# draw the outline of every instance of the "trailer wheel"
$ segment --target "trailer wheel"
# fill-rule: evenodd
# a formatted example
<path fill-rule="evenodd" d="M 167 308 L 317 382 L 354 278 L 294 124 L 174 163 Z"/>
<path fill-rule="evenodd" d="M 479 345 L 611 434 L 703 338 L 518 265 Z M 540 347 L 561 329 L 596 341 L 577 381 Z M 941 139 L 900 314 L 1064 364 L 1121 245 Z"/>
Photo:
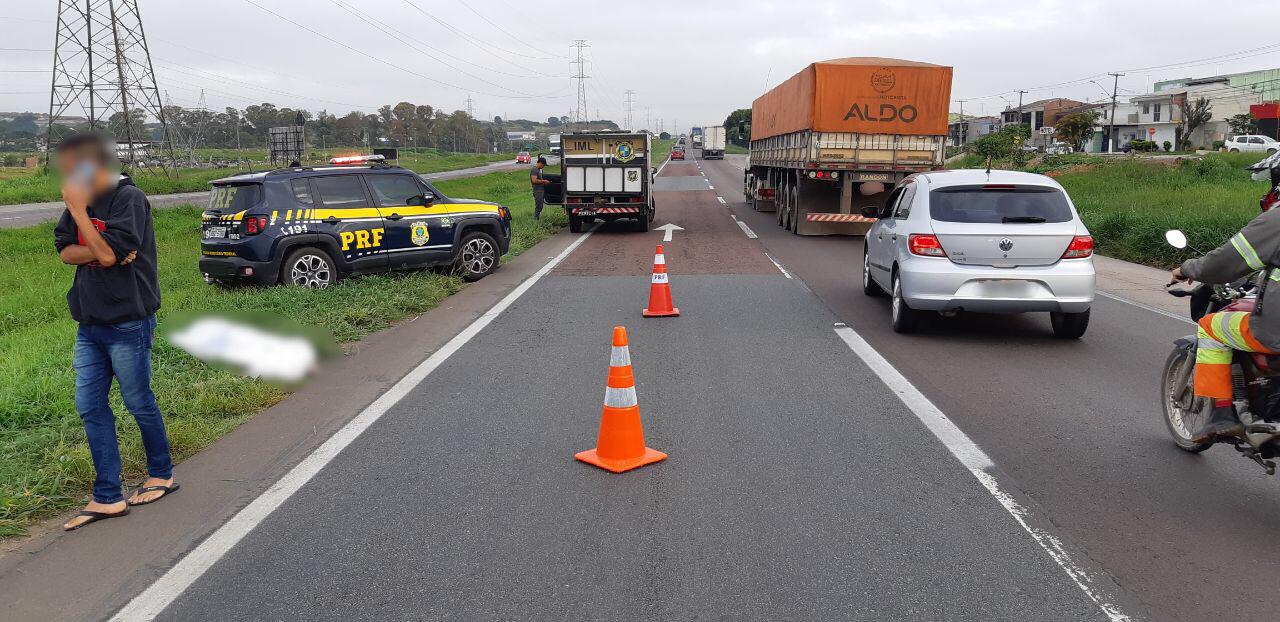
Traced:
<path fill-rule="evenodd" d="M 574 216 L 569 216 L 569 228 L 572 233 L 581 233 L 584 228 L 582 219 Z"/>
<path fill-rule="evenodd" d="M 792 204 L 791 213 L 791 231 L 796 235 L 800 235 L 799 228 L 804 216 L 802 211 L 799 206 L 799 197 L 798 186 L 791 189 L 792 194 L 789 202 Z"/>

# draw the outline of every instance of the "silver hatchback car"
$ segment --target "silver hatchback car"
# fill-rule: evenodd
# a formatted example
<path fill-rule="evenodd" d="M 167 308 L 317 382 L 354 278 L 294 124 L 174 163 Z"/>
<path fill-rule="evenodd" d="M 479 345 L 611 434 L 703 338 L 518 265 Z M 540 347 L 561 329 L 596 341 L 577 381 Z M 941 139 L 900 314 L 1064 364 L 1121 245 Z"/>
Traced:
<path fill-rule="evenodd" d="M 896 187 L 879 213 L 869 207 L 863 215 L 878 218 L 864 238 L 863 291 L 869 295 L 891 294 L 893 328 L 899 332 L 913 332 L 922 312 L 952 313 L 962 311 L 1003 313 L 1049 312 L 1055 336 L 1078 339 L 1086 331 L 1095 290 L 1095 272 L 1092 260 L 1093 241 L 1062 186 L 1047 176 L 1013 171 L 951 170 L 916 174 L 904 180 Z"/>

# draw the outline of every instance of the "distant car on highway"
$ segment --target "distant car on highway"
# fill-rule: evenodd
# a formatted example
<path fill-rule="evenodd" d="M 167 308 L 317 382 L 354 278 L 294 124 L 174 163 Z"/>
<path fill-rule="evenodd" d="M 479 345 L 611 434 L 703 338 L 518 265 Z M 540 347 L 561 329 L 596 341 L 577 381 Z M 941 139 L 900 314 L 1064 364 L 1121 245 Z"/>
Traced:
<path fill-rule="evenodd" d="M 685 150 L 680 147 L 676 147 L 672 149 L 670 157 L 673 160 L 685 160 Z"/>
<path fill-rule="evenodd" d="M 531 157 L 528 151 L 522 151 L 517 154 L 516 159 L 516 163 L 531 163 Z"/>
<path fill-rule="evenodd" d="M 1268 136 L 1262 135 L 1243 135 L 1230 138 L 1225 142 L 1225 148 L 1230 152 L 1258 152 L 1273 153 L 1280 149 L 1280 143 Z"/>
<path fill-rule="evenodd" d="M 497 269 L 510 244 L 511 214 L 507 207 L 487 202 L 446 197 L 413 171 L 385 164 L 381 155 L 332 158 L 329 166 L 304 166 L 237 175 L 213 181 L 208 206 L 201 216 L 202 229 L 200 271 L 209 283 L 252 282 L 265 285 L 282 284 L 325 289 L 349 275 L 446 266 L 467 281 L 477 281 Z"/>
<path fill-rule="evenodd" d="M 863 290 L 868 295 L 890 294 L 893 329 L 898 332 L 912 332 L 923 313 L 933 311 L 948 315 L 962 311 L 1005 313 L 1049 312 L 1055 336 L 1076 339 L 1086 332 L 1095 290 L 1095 270 L 1092 262 L 1093 240 L 1061 185 L 1044 175 L 1007 171 L 955 170 L 920 173 L 908 177 L 893 190 L 883 208 L 865 207 L 863 216 L 878 219 L 866 234 L 864 247 Z"/>

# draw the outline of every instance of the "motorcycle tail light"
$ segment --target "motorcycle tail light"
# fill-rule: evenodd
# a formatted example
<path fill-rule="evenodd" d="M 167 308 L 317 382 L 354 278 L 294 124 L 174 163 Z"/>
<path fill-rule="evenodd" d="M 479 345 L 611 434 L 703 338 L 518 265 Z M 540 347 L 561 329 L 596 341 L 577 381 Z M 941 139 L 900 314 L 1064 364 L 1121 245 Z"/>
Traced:
<path fill-rule="evenodd" d="M 1092 236 L 1075 236 L 1062 256 L 1062 259 L 1069 259 L 1088 258 L 1093 254 L 1094 242 Z"/>
<path fill-rule="evenodd" d="M 936 235 L 928 234 L 911 234 L 908 239 L 910 252 L 916 255 L 932 257 L 945 257 L 946 254 L 939 241 Z"/>

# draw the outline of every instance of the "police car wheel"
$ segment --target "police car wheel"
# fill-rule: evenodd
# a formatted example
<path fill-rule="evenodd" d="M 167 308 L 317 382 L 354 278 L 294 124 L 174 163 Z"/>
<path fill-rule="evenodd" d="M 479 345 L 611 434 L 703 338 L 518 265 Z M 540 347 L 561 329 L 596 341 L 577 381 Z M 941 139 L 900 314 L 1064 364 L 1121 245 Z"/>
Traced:
<path fill-rule="evenodd" d="M 283 284 L 315 289 L 327 288 L 337 282 L 339 276 L 332 260 L 326 252 L 315 248 L 307 247 L 292 251 L 282 266 L 281 283 Z"/>
<path fill-rule="evenodd" d="M 455 267 L 455 272 L 465 281 L 471 282 L 476 281 L 493 272 L 498 266 L 500 258 L 496 241 L 487 233 L 477 231 L 466 234 L 461 244 L 458 258 Z"/>

